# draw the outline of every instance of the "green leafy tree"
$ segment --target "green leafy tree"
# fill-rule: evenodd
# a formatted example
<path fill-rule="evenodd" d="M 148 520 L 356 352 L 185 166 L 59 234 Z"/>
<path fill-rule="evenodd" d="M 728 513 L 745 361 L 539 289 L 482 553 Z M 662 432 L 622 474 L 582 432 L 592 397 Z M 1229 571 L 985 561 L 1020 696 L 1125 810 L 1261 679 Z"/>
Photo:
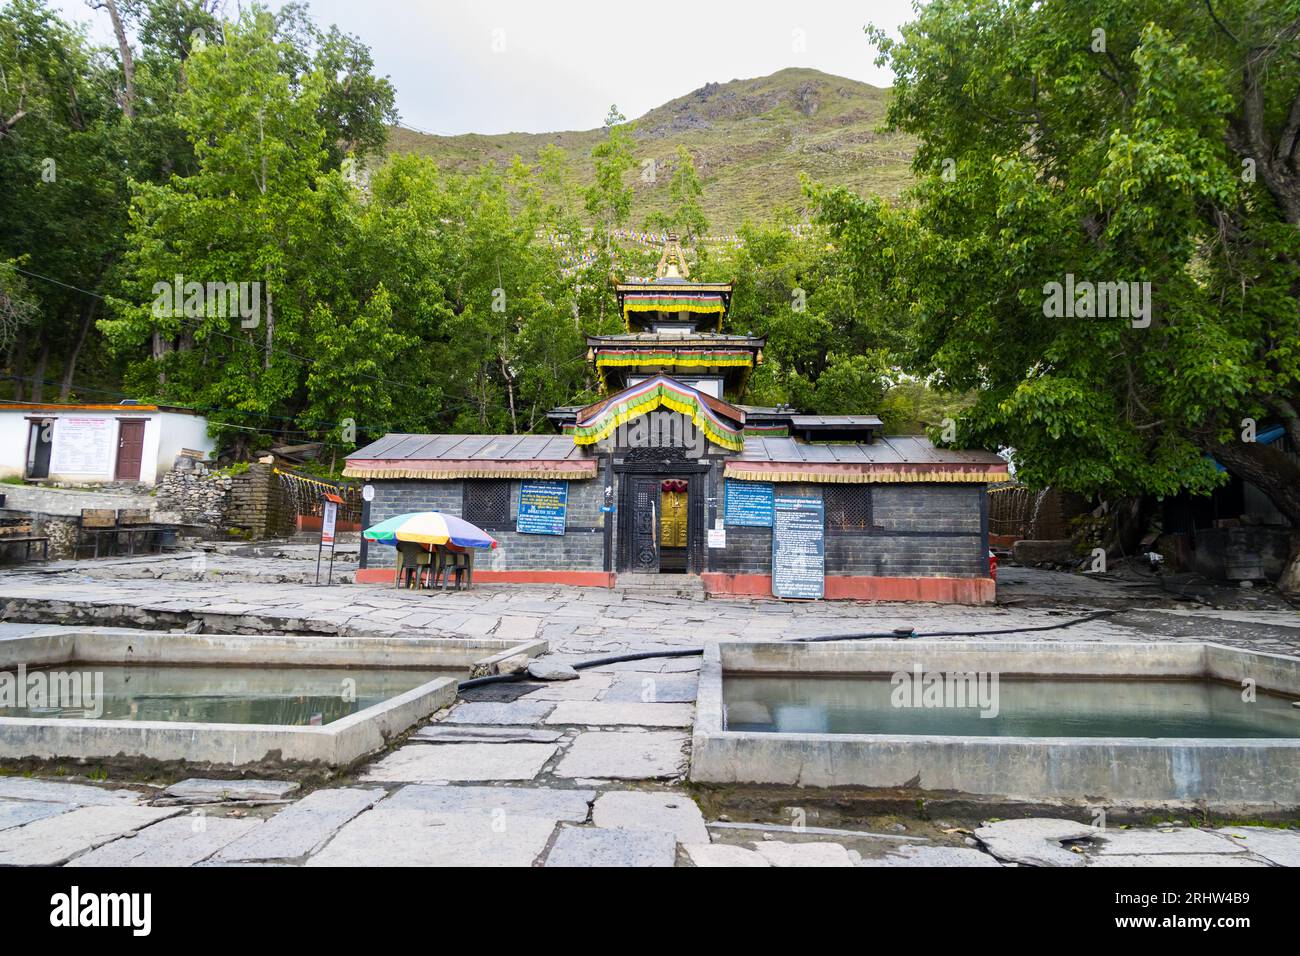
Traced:
<path fill-rule="evenodd" d="M 0 10 L 0 195 L 4 198 L 0 222 L 0 260 L 18 260 L 36 310 L 5 350 L 15 398 L 42 401 L 57 387 L 61 401 L 71 396 L 73 375 L 99 308 L 98 291 L 121 248 L 128 180 L 136 165 L 131 135 L 116 97 L 115 66 L 88 42 L 83 32 L 70 26 L 37 0 L 17 0 Z"/>
<path fill-rule="evenodd" d="M 888 313 L 876 307 L 876 289 L 828 242 L 825 231 L 796 228 L 793 216 L 787 214 L 784 219 L 758 225 L 747 223 L 740 229 L 741 245 L 730 252 L 719 251 L 703 260 L 698 274 L 705 279 L 735 281 L 726 332 L 766 337 L 764 360 L 751 376 L 745 396 L 754 404 L 787 404 L 812 411 L 862 414 L 875 412 L 891 379 L 895 353 L 902 340 L 897 328 L 888 321 Z M 830 371 L 832 376 L 823 384 L 820 379 Z"/>
<path fill-rule="evenodd" d="M 626 182 L 627 173 L 636 166 L 632 135 L 635 124 L 628 124 L 615 106 L 611 106 L 610 112 L 605 121 L 606 136 L 591 151 L 595 171 L 592 185 L 584 192 L 585 207 L 596 223 L 598 242 L 608 236 L 610 230 L 624 225 L 630 213 L 633 196 L 632 186 Z"/>
<path fill-rule="evenodd" d="M 703 209 L 703 188 L 690 153 L 684 146 L 678 146 L 675 165 L 669 184 L 669 211 L 653 213 L 646 221 L 647 229 L 659 229 L 673 232 L 686 241 L 692 241 L 707 232 L 709 223 Z"/>
<path fill-rule="evenodd" d="M 15 343 L 19 336 L 27 334 L 27 327 L 39 316 L 39 303 L 13 262 L 0 262 L 0 348 L 8 349 Z"/>
<path fill-rule="evenodd" d="M 960 443 L 1012 447 L 1019 476 L 1030 482 L 1087 493 L 1206 494 L 1223 480 L 1213 461 L 1257 485 L 1300 528 L 1300 469 L 1275 447 L 1250 440 L 1249 422 L 1278 421 L 1299 446 L 1300 331 L 1296 298 L 1300 288 L 1300 60 L 1293 55 L 1300 30 L 1300 5 L 1237 0 L 1175 5 L 1137 0 L 938 0 L 922 9 L 897 43 L 875 32 L 882 59 L 898 76 L 889 120 L 921 138 L 914 165 L 921 181 L 905 207 L 861 199 L 839 190 L 814 190 L 821 218 L 853 268 L 872 279 L 913 331 L 909 366 L 944 390 L 977 390 L 977 401 L 960 419 Z M 1128 284 L 1128 310 L 1113 285 L 1104 318 L 1084 291 L 1065 309 L 1059 291 L 1073 281 Z M 1283 586 L 1300 588 L 1299 550 Z"/>
<path fill-rule="evenodd" d="M 104 316 L 103 295 L 122 297 L 131 271 L 120 271 L 127 249 L 133 183 L 162 185 L 174 175 L 186 180 L 199 170 L 196 152 L 180 101 L 190 81 L 191 51 L 221 46 L 226 40 L 215 0 L 96 0 L 87 6 L 111 28 L 114 43 L 101 49 L 38 0 L 16 0 L 0 11 L 0 184 L 6 214 L 0 217 L 0 259 L 20 260 L 38 311 L 4 352 L 14 398 L 42 400 L 55 385 L 62 401 L 81 391 L 98 398 L 122 393 L 124 365 L 139 358 L 128 349 L 106 350 L 96 321 Z M 369 54 L 355 39 L 333 30 L 322 32 L 291 3 L 272 20 L 280 71 L 294 90 L 309 82 L 319 83 L 318 114 L 330 168 L 342 166 L 349 149 L 360 162 L 383 145 L 393 113 L 392 86 L 372 74 Z M 174 344 L 163 337 L 145 342 L 146 352 L 158 358 Z M 127 375 L 125 383 L 139 389 L 141 378 Z M 180 350 L 192 343 L 182 337 Z"/>
<path fill-rule="evenodd" d="M 224 43 L 193 51 L 187 63 L 188 84 L 178 103 L 180 122 L 194 148 L 199 170 L 192 176 L 173 178 L 167 185 L 137 184 L 124 288 L 135 300 L 121 300 L 116 317 L 100 324 L 118 348 L 133 348 L 146 338 L 152 343 L 151 359 L 133 364 L 128 380 L 134 387 L 203 407 L 230 409 L 225 421 L 234 428 L 256 425 L 257 417 L 278 414 L 299 383 L 297 351 L 305 342 L 315 298 L 317 247 L 329 239 L 322 229 L 329 201 L 341 193 L 317 188 L 325 172 L 324 130 L 317 118 L 323 82 L 315 73 L 296 86 L 280 67 L 283 54 L 270 14 L 255 9 L 224 28 Z M 188 285 L 238 283 L 246 293 L 235 316 L 227 303 L 202 298 L 202 309 L 175 310 L 177 299 L 192 297 Z M 173 286 L 160 304 L 159 283 Z"/>

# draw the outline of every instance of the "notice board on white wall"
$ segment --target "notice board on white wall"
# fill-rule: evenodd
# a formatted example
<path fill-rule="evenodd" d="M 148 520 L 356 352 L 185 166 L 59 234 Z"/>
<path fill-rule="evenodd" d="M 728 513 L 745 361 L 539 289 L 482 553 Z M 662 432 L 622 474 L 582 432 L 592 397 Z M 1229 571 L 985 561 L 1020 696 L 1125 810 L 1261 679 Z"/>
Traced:
<path fill-rule="evenodd" d="M 50 471 L 54 474 L 91 474 L 100 475 L 111 474 L 116 423 L 113 418 L 78 416 L 56 418 L 53 429 Z"/>

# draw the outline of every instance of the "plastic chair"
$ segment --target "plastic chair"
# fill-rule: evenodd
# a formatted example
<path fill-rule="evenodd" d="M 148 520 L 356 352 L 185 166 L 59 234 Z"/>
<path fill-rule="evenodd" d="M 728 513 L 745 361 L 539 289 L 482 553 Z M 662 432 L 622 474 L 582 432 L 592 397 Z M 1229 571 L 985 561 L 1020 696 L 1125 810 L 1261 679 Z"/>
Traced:
<path fill-rule="evenodd" d="M 410 586 L 411 579 L 416 572 L 417 566 L 416 562 L 419 551 L 417 546 L 406 543 L 398 543 L 397 548 L 397 563 L 394 587 Z"/>
<path fill-rule="evenodd" d="M 469 555 L 465 552 L 453 552 L 448 554 L 448 561 L 444 570 L 454 572 L 454 589 L 459 590 L 464 589 L 464 580 L 469 567 Z"/>
<path fill-rule="evenodd" d="M 422 549 L 414 555 L 414 585 L 417 590 L 430 586 L 431 581 L 428 583 L 432 554 Z"/>

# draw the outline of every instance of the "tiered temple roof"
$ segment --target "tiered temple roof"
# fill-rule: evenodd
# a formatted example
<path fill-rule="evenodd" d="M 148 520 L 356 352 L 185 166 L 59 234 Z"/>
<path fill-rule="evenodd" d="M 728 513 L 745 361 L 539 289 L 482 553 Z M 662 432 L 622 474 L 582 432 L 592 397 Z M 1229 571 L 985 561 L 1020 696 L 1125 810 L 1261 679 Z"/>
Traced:
<path fill-rule="evenodd" d="M 763 337 L 722 334 L 721 328 L 730 303 L 732 283 L 707 283 L 690 280 L 688 264 L 676 236 L 668 237 L 653 280 L 616 283 L 614 289 L 627 330 L 626 334 L 588 337 L 589 359 L 596 367 L 606 391 L 617 391 L 656 375 L 668 375 L 694 388 L 703 380 L 720 383 L 720 388 L 701 388 L 738 400 L 743 394 L 751 370 L 762 361 Z"/>

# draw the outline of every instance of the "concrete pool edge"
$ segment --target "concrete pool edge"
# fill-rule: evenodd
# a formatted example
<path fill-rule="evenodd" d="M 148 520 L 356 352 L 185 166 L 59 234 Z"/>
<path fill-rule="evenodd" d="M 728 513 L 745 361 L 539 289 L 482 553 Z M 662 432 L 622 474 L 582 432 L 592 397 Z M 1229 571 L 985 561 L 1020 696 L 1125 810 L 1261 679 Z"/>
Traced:
<path fill-rule="evenodd" d="M 457 679 L 441 676 L 321 727 L 305 726 L 79 719 L 0 718 L 0 760 L 143 760 L 223 767 L 246 767 L 250 765 L 345 767 L 378 750 L 419 721 L 456 701 Z M 20 666 L 54 666 L 75 661 L 109 665 L 132 664 L 176 664 L 365 667 L 456 667 L 493 672 L 499 660 L 517 655 L 533 657 L 547 650 L 546 641 L 487 638 L 391 638 L 369 637 L 203 635 L 111 628 L 76 628 L 0 639 L 0 670 Z"/>
<path fill-rule="evenodd" d="M 730 731 L 723 729 L 723 672 L 856 673 L 906 670 L 917 662 L 939 669 L 980 669 L 1014 673 L 1239 678 L 1251 663 L 1260 687 L 1300 695 L 1300 659 L 1247 652 L 1207 642 L 1128 643 L 912 642 L 771 643 L 735 641 L 706 646 L 700 677 L 690 776 L 698 784 L 772 784 L 816 788 L 904 789 L 924 794 L 959 794 L 1012 801 L 1060 802 L 1083 806 L 1189 806 L 1229 812 L 1300 809 L 1300 739 L 1268 738 L 1245 739 L 964 737 L 831 734 L 784 734 Z"/>

